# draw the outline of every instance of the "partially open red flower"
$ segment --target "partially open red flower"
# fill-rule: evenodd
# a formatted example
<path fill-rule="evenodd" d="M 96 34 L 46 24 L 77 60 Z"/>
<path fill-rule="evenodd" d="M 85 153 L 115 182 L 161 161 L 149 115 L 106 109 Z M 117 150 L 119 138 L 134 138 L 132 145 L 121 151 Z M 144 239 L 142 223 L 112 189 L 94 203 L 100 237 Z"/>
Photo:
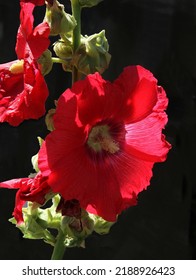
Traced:
<path fill-rule="evenodd" d="M 85 80 L 76 82 L 72 88 L 65 91 L 59 99 L 56 112 L 54 116 L 54 124 L 55 130 L 48 135 L 39 152 L 39 167 L 45 176 L 49 176 L 48 182 L 55 193 L 60 193 L 65 200 L 77 199 L 81 206 L 90 212 L 98 215 L 109 221 L 115 221 L 118 214 L 128 207 L 136 204 L 137 194 L 148 187 L 152 174 L 152 168 L 155 162 L 165 161 L 170 145 L 161 133 L 167 121 L 167 116 L 164 111 L 168 103 L 164 90 L 157 85 L 157 81 L 150 72 L 140 66 L 131 66 L 126 68 L 116 81 L 112 83 L 104 80 L 98 73 L 88 76 Z"/>
<path fill-rule="evenodd" d="M 42 75 L 36 60 L 40 57 L 42 53 L 46 50 L 50 43 L 48 38 L 50 31 L 49 27 L 47 23 L 42 23 L 33 29 L 33 14 L 34 4 L 30 3 L 21 3 L 21 12 L 20 14 L 21 24 L 18 30 L 16 49 L 18 60 L 3 64 L 0 65 L 0 122 L 7 122 L 12 125 L 16 126 L 26 119 L 37 119 L 45 113 L 45 102 L 48 95 L 48 91 L 46 83 Z"/>
<path fill-rule="evenodd" d="M 15 207 L 13 213 L 13 215 L 18 223 L 24 222 L 23 221 L 22 208 L 27 200 L 28 201 L 36 202 L 41 205 L 45 204 L 47 194 L 51 193 L 51 189 L 47 183 L 47 178 L 43 177 L 41 173 L 39 173 L 34 177 L 36 178 L 26 178 L 14 179 L 0 183 L 0 188 L 17 189 L 18 189 L 17 194 L 16 192 Z"/>

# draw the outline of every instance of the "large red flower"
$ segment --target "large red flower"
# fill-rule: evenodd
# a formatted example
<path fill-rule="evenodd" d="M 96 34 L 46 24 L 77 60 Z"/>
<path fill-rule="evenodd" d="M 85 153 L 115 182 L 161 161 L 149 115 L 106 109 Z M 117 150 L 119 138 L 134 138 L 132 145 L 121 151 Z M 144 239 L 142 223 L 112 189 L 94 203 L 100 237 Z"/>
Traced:
<path fill-rule="evenodd" d="M 0 188 L 17 189 L 19 189 L 16 194 L 15 205 L 14 212 L 13 210 L 13 215 L 18 223 L 24 222 L 23 221 L 22 208 L 27 200 L 28 201 L 36 202 L 41 205 L 45 204 L 46 199 L 46 195 L 50 193 L 51 192 L 51 188 L 49 186 L 47 182 L 47 178 L 43 177 L 41 173 L 38 173 L 35 178 L 25 178 L 15 179 L 7 181 L 0 183 Z"/>
<path fill-rule="evenodd" d="M 59 99 L 54 120 L 55 130 L 48 135 L 39 153 L 39 167 L 45 176 L 49 176 L 49 184 L 54 192 L 60 193 L 65 200 L 77 199 L 82 207 L 90 212 L 98 215 L 109 221 L 115 221 L 118 214 L 128 207 L 135 204 L 137 195 L 148 186 L 152 175 L 152 168 L 155 162 L 165 161 L 170 145 L 161 133 L 167 121 L 165 110 L 168 102 L 164 90 L 157 85 L 157 81 L 150 72 L 140 66 L 131 66 L 126 68 L 114 83 L 106 82 L 98 73 L 88 76 L 84 81 L 78 81 L 72 88 L 65 91 Z"/>
<path fill-rule="evenodd" d="M 50 31 L 49 27 L 47 23 L 42 23 L 33 29 L 33 14 L 34 4 L 30 3 L 21 3 L 21 11 L 20 16 L 21 24 L 18 30 L 16 48 L 18 60 L 3 64 L 0 65 L 0 122 L 8 122 L 12 125 L 16 126 L 26 119 L 36 119 L 42 116 L 45 112 L 45 102 L 48 95 L 48 91 L 47 86 L 39 68 L 37 61 L 36 61 L 48 47 L 50 42 L 48 38 Z"/>

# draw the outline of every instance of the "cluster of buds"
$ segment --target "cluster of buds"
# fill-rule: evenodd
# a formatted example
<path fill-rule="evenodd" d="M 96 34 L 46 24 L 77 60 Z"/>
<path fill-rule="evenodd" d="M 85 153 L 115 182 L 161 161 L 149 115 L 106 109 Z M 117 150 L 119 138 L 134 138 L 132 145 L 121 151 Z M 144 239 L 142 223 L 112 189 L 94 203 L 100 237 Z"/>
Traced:
<path fill-rule="evenodd" d="M 71 15 L 65 12 L 64 5 L 60 4 L 57 0 L 55 0 L 51 3 L 47 3 L 46 8 L 45 21 L 49 24 L 50 28 L 50 35 L 55 36 L 59 35 L 61 38 L 54 43 L 54 51 L 57 57 L 59 57 L 65 63 L 62 63 L 63 69 L 66 71 L 72 71 L 73 66 L 82 74 L 86 75 L 97 72 L 103 73 L 108 67 L 110 62 L 111 56 L 108 51 L 109 51 L 109 45 L 107 40 L 105 36 L 105 32 L 104 30 L 97 34 L 94 34 L 89 36 L 85 35 L 85 36 L 80 35 L 79 43 L 76 49 L 74 49 L 73 36 L 73 31 L 77 25 L 75 18 Z M 83 0 L 79 1 L 77 0 L 80 5 L 81 9 L 85 7 L 92 7 L 98 4 L 102 0 L 87 0 Z"/>

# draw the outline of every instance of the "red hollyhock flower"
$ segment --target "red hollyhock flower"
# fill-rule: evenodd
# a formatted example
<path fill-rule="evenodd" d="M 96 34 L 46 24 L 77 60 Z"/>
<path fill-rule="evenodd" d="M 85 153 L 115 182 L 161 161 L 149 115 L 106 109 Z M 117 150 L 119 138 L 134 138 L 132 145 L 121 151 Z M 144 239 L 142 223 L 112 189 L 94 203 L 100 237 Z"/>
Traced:
<path fill-rule="evenodd" d="M 28 201 L 36 202 L 41 205 L 43 205 L 44 204 L 46 200 L 45 196 L 52 191 L 51 190 L 51 189 L 47 183 L 47 177 L 43 177 L 40 172 L 38 173 L 35 178 L 25 178 L 15 179 L 7 181 L 0 183 L 0 188 L 17 189 L 19 189 L 16 194 L 15 207 L 13 213 L 13 215 L 18 223 L 24 222 L 23 221 L 22 208 L 27 200 Z"/>
<path fill-rule="evenodd" d="M 165 161 L 170 145 L 161 133 L 167 121 L 167 116 L 164 111 L 168 103 L 164 90 L 157 85 L 157 81 L 150 72 L 140 66 L 131 66 L 126 68 L 114 83 L 107 82 L 97 73 L 88 76 L 85 80 L 76 82 L 71 89 L 67 89 L 59 99 L 56 112 L 54 116 L 54 124 L 55 130 L 48 135 L 39 152 L 39 167 L 45 176 L 49 176 L 48 182 L 54 192 L 61 194 L 65 200 L 77 199 L 81 206 L 90 212 L 98 215 L 109 221 L 115 221 L 118 214 L 128 207 L 136 204 L 137 194 L 148 187 L 152 174 L 152 168 L 155 162 Z"/>
<path fill-rule="evenodd" d="M 23 120 L 32 118 L 33 119 L 37 119 L 45 113 L 45 102 L 48 95 L 48 91 L 47 86 L 36 61 L 47 48 L 50 42 L 48 38 L 50 31 L 49 27 L 47 23 L 42 23 L 33 29 L 33 14 L 34 4 L 30 3 L 21 3 L 21 12 L 20 14 L 21 24 L 18 31 L 16 47 L 16 51 L 18 58 L 18 60 L 3 64 L 0 65 L 0 122 L 4 122 L 6 121 L 15 126 L 19 125 Z"/>

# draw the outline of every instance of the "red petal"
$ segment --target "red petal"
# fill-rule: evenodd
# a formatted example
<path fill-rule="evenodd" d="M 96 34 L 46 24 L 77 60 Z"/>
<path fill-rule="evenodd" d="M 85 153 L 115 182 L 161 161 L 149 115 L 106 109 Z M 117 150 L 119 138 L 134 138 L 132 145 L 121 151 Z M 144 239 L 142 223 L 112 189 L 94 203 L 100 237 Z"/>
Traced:
<path fill-rule="evenodd" d="M 24 206 L 25 202 L 25 201 L 21 199 L 20 195 L 20 191 L 19 190 L 16 194 L 15 203 L 15 207 L 13 213 L 12 213 L 15 218 L 17 222 L 17 224 L 19 224 L 23 222 L 24 220 L 23 221 L 22 207 Z"/>
<path fill-rule="evenodd" d="M 17 35 L 17 40 L 15 49 L 18 57 L 19 59 L 23 59 L 25 55 L 26 42 L 27 42 L 29 36 L 33 31 L 33 26 L 34 18 L 33 16 L 34 4 L 30 3 L 21 3 L 21 7 L 20 18 L 21 24 L 19 27 Z"/>
<path fill-rule="evenodd" d="M 119 112 L 124 115 L 125 121 L 129 123 L 139 121 L 147 116 L 151 113 L 153 108 L 157 101 L 157 80 L 153 76 L 151 72 L 140 66 L 130 66 L 126 67 L 122 73 L 114 83 L 117 86 L 124 92 L 124 105 L 123 112 Z"/>
<path fill-rule="evenodd" d="M 48 89 L 44 79 L 39 69 L 37 69 L 34 63 L 29 64 L 25 62 L 25 68 L 24 81 L 22 74 L 18 75 L 12 75 L 4 80 L 4 88 L 5 92 L 3 96 L 1 96 L 0 103 L 0 113 L 1 111 L 0 120 L 2 122 L 6 121 L 12 125 L 15 126 L 19 125 L 23 120 L 28 119 L 37 119 L 45 114 L 45 102 L 48 95 Z"/>
<path fill-rule="evenodd" d="M 114 118 L 115 114 L 118 112 L 121 107 L 122 101 L 122 93 L 118 87 L 113 86 L 110 82 L 106 81 L 102 78 L 100 74 L 96 73 L 95 74 L 87 76 L 85 80 L 75 83 L 71 90 L 75 94 L 77 95 L 78 113 L 79 118 L 83 125 L 84 124 L 92 125 L 105 119 L 109 119 Z"/>
<path fill-rule="evenodd" d="M 165 139 L 165 138 L 162 134 L 162 130 L 165 126 L 167 122 L 167 116 L 164 110 L 166 109 L 168 101 L 165 93 L 163 89 L 159 86 L 158 101 L 154 108 L 152 113 L 142 120 L 138 122 L 130 124 L 125 125 L 126 132 L 126 144 L 130 145 L 129 149 L 132 154 L 139 158 L 144 160 L 157 162 L 158 161 L 164 161 L 171 146 Z"/>
<path fill-rule="evenodd" d="M 20 2 L 29 3 L 29 2 L 32 3 L 37 6 L 41 6 L 45 4 L 45 0 L 20 0 Z"/>
<path fill-rule="evenodd" d="M 141 191 L 146 188 L 152 175 L 152 170 L 153 163 L 143 161 L 138 159 L 126 152 L 122 152 L 118 156 L 114 156 L 106 159 L 100 162 L 92 159 L 88 156 L 85 150 L 81 148 L 73 151 L 69 154 L 59 154 L 60 149 L 56 151 L 56 164 L 52 165 L 52 172 L 49 177 L 49 183 L 52 187 L 54 192 L 58 192 L 63 196 L 65 200 L 75 199 L 79 200 L 82 208 L 85 208 L 89 211 L 100 216 L 109 221 L 116 221 L 116 216 L 129 206 L 135 205 L 135 196 Z M 50 150 L 48 150 L 48 156 L 50 162 Z"/>
<path fill-rule="evenodd" d="M 35 27 L 33 34 L 29 37 L 28 42 L 29 47 L 31 50 L 34 59 L 38 59 L 42 54 L 48 47 L 50 43 L 50 41 L 48 38 L 50 33 L 50 29 L 47 23 L 45 22 L 44 22 Z"/>
<path fill-rule="evenodd" d="M 20 194 L 20 190 L 29 180 L 29 178 L 21 178 L 19 179 L 14 179 L 0 183 L 0 188 L 17 189 L 19 189 L 16 194 L 15 203 L 14 212 L 13 210 L 13 215 L 15 218 L 18 224 L 22 222 L 23 222 L 22 208 L 25 202 L 25 201 L 21 199 Z"/>
<path fill-rule="evenodd" d="M 0 183 L 0 188 L 16 189 L 18 189 L 22 187 L 22 185 L 26 183 L 29 179 L 30 178 L 22 178 L 18 179 L 14 179 L 3 182 Z"/>
<path fill-rule="evenodd" d="M 30 3 L 21 3 L 21 12 L 20 14 L 21 24 L 18 30 L 16 48 L 16 52 L 19 59 L 22 59 L 26 57 L 30 56 L 35 59 L 38 59 L 41 55 L 48 47 L 50 43 L 48 37 L 50 33 L 50 29 L 47 23 L 45 22 L 42 23 L 35 27 L 34 31 L 33 28 L 34 17 L 33 16 L 34 4 Z"/>

